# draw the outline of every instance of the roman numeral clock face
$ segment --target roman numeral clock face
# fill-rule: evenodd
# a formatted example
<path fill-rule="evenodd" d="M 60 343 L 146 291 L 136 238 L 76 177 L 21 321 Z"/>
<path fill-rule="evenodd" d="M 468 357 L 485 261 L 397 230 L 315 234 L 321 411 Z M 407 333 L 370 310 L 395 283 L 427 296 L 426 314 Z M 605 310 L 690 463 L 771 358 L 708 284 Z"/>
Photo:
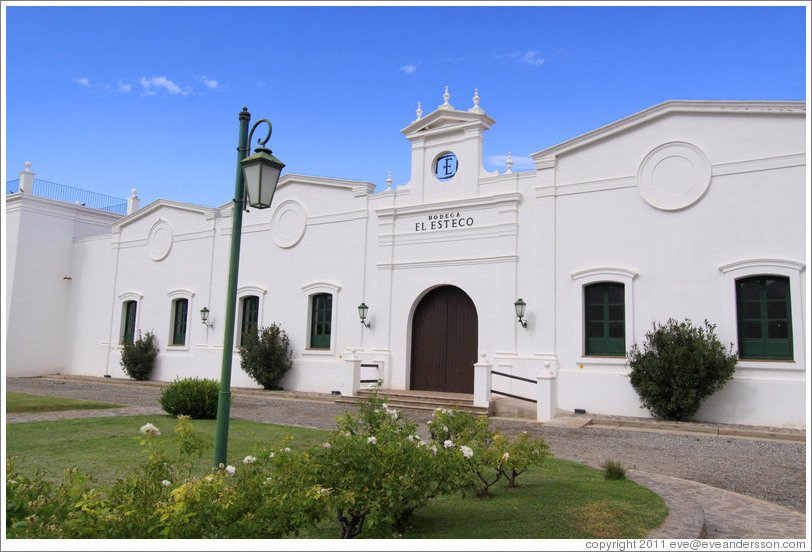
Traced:
<path fill-rule="evenodd" d="M 450 152 L 447 152 L 442 154 L 436 159 L 434 167 L 435 177 L 441 181 L 447 181 L 454 177 L 457 172 L 458 166 L 458 160 L 455 154 Z"/>

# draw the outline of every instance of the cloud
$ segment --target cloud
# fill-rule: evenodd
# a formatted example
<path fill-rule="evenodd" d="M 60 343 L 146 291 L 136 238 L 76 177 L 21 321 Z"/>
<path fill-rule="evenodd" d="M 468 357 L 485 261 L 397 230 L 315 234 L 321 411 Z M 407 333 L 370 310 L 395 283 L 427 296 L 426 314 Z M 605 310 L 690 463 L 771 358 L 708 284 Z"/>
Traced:
<path fill-rule="evenodd" d="M 532 65 L 541 65 L 544 63 L 544 59 L 539 57 L 536 51 L 529 50 L 522 54 L 520 60 L 522 63 Z"/>
<path fill-rule="evenodd" d="M 218 81 L 214 79 L 209 79 L 208 77 L 204 76 L 200 78 L 201 82 L 209 89 L 216 89 L 220 86 L 219 85 Z"/>
<path fill-rule="evenodd" d="M 75 82 L 81 86 L 87 87 L 91 87 L 91 85 L 88 78 L 78 78 L 73 80 Z"/>
<path fill-rule="evenodd" d="M 132 85 L 128 83 L 124 83 L 121 81 L 119 81 L 117 87 L 117 91 L 121 93 L 130 93 L 132 90 Z"/>
<path fill-rule="evenodd" d="M 515 156 L 511 155 L 511 159 L 513 163 L 511 170 L 514 172 L 525 170 L 532 170 L 536 168 L 535 163 L 531 157 L 527 156 Z M 487 163 L 491 166 L 498 167 L 503 174 L 507 169 L 505 164 L 508 158 L 508 155 L 496 155 L 487 157 Z"/>
<path fill-rule="evenodd" d="M 139 81 L 144 90 L 142 95 L 147 96 L 156 95 L 160 89 L 162 89 L 172 95 L 181 94 L 179 95 L 188 96 L 192 93 L 192 89 L 189 87 L 182 87 L 176 84 L 165 76 L 161 76 L 159 77 L 152 77 L 150 78 L 142 77 Z"/>
<path fill-rule="evenodd" d="M 399 70 L 406 74 L 412 74 L 416 72 L 420 64 L 421 63 L 413 63 L 415 64 L 411 64 L 400 67 Z"/>

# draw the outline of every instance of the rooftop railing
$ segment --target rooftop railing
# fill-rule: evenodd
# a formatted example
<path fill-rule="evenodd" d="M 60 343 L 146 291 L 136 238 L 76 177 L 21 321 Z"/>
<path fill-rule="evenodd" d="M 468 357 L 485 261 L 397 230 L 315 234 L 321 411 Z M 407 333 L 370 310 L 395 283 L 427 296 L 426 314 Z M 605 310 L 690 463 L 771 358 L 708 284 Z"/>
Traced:
<path fill-rule="evenodd" d="M 39 179 L 34 179 L 33 190 L 26 190 L 27 193 L 63 202 L 70 203 L 124 215 L 127 209 L 127 199 L 120 198 L 63 185 Z M 6 181 L 7 194 L 17 193 L 19 189 L 19 179 Z"/>

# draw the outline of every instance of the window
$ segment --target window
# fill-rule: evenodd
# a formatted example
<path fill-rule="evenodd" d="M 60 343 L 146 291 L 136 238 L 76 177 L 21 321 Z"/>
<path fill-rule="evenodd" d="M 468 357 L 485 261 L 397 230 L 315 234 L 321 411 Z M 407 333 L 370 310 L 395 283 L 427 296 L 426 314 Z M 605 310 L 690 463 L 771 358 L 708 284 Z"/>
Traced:
<path fill-rule="evenodd" d="M 122 322 L 121 343 L 133 343 L 134 341 L 136 323 L 137 307 L 137 301 L 133 300 L 128 300 L 123 303 L 122 312 Z"/>
<path fill-rule="evenodd" d="M 625 301 L 624 284 L 609 282 L 602 282 L 584 286 L 585 355 L 600 356 L 625 356 L 626 352 L 625 339 Z"/>
<path fill-rule="evenodd" d="M 332 314 L 332 295 L 327 293 L 320 293 L 312 296 L 311 303 L 310 347 L 313 349 L 330 349 Z"/>
<path fill-rule="evenodd" d="M 250 295 L 252 296 L 247 296 L 242 299 L 242 314 L 240 340 L 240 345 L 242 345 L 244 337 L 252 328 L 257 329 L 258 327 L 259 313 L 259 296 Z"/>
<path fill-rule="evenodd" d="M 181 298 L 173 301 L 173 313 L 172 336 L 171 341 L 172 345 L 178 345 L 182 346 L 186 344 L 187 318 L 189 301 L 185 298 Z"/>
<path fill-rule="evenodd" d="M 793 360 L 793 348 L 789 278 L 778 276 L 757 276 L 736 280 L 736 301 L 739 353 L 741 359 Z"/>

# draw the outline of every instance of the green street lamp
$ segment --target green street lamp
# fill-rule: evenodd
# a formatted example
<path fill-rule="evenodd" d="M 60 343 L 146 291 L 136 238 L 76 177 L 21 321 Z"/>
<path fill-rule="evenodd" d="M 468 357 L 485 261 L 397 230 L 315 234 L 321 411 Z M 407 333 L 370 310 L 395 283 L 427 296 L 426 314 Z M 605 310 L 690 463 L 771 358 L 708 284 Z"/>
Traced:
<path fill-rule="evenodd" d="M 230 392 L 237 296 L 237 286 L 241 238 L 242 212 L 247 209 L 247 205 L 259 209 L 270 207 L 280 174 L 285 165 L 273 156 L 271 150 L 264 147 L 258 147 L 255 154 L 249 157 L 251 137 L 259 124 L 264 123 L 268 125 L 268 133 L 264 140 L 258 140 L 259 146 L 264 146 L 270 138 L 272 130 L 271 123 L 266 119 L 258 120 L 248 133 L 250 114 L 245 106 L 239 116 L 238 158 L 232 221 L 231 248 L 226 307 L 222 364 L 215 437 L 214 467 L 227 463 L 227 445 L 231 398 Z"/>

